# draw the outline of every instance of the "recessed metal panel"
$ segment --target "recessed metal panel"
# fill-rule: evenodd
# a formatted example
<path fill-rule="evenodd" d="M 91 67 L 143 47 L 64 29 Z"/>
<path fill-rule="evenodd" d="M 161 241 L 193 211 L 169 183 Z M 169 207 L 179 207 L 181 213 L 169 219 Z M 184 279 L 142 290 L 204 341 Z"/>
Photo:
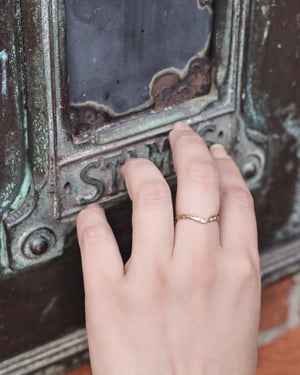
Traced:
<path fill-rule="evenodd" d="M 206 55 L 212 28 L 212 13 L 210 7 L 202 6 L 198 0 L 125 0 L 91 0 L 87 1 L 75 0 L 66 0 L 67 31 L 67 45 L 70 103 L 79 104 L 90 102 L 103 107 L 113 114 L 122 114 L 151 105 L 157 90 L 154 86 L 159 77 L 167 74 L 172 76 L 166 84 L 173 85 L 187 75 L 192 60 Z"/>

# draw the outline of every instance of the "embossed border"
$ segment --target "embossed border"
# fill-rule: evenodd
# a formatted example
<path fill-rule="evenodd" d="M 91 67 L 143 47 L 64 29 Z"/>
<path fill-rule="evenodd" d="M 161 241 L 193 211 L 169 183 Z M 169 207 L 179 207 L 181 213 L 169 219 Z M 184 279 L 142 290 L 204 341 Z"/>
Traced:
<path fill-rule="evenodd" d="M 133 156 L 148 156 L 142 149 L 145 140 L 151 140 L 157 145 L 164 139 L 175 121 L 185 119 L 208 140 L 223 143 L 230 150 L 232 130 L 236 125 L 232 116 L 236 111 L 239 80 L 239 71 L 236 64 L 240 51 L 239 37 L 241 8 L 238 2 L 228 1 L 220 10 L 216 7 L 216 17 L 226 17 L 227 21 L 226 25 L 220 24 L 221 30 L 214 30 L 215 83 L 209 95 L 191 100 L 167 111 L 151 114 L 134 119 L 119 122 L 87 134 L 86 138 L 75 139 L 69 134 L 67 125 L 69 118 L 67 87 L 66 60 L 64 50 L 64 0 L 39 0 L 38 11 L 30 8 L 30 4 L 21 4 L 24 13 L 22 33 L 24 38 L 24 53 L 27 70 L 27 83 L 35 82 L 37 75 L 44 84 L 32 88 L 27 85 L 28 114 L 32 115 L 32 121 L 28 123 L 29 138 L 32 142 L 31 181 L 26 198 L 6 216 L 3 235 L 10 244 L 8 251 L 8 263 L 2 270 L 3 276 L 43 263 L 62 254 L 65 238 L 73 230 L 75 214 L 86 204 L 97 201 L 106 206 L 116 204 L 126 196 L 125 190 L 104 191 L 102 195 L 95 193 L 100 179 L 113 164 L 103 166 L 117 150 L 127 155 L 118 162 L 117 173 L 131 150 Z M 35 53 L 30 53 L 32 33 L 31 24 L 35 25 L 34 31 L 36 48 Z M 40 99 L 39 108 L 44 108 L 37 119 L 33 116 L 37 110 L 36 97 Z M 101 184 L 107 188 L 112 175 L 108 175 Z M 35 19 L 31 18 L 32 10 L 36 11 Z M 90 166 L 90 175 L 84 171 Z M 95 160 L 102 166 L 96 167 Z M 253 142 L 254 149 L 259 147 Z M 164 152 L 158 148 L 158 154 Z M 99 176 L 92 176 L 94 171 Z"/>

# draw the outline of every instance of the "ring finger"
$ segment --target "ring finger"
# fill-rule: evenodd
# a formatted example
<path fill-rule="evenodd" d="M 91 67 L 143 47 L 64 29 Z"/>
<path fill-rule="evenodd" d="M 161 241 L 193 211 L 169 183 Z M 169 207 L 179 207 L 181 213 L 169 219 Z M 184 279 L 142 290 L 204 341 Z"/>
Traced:
<path fill-rule="evenodd" d="M 177 177 L 177 185 L 176 210 L 177 216 L 184 215 L 192 215 L 204 218 L 209 218 L 218 214 L 220 207 L 220 199 L 218 173 L 213 159 L 204 141 L 185 123 L 177 123 L 170 135 L 170 141 L 172 149 L 174 165 Z M 219 236 L 219 227 L 217 221 L 204 224 L 199 223 L 193 220 L 181 219 L 176 223 L 175 249 L 187 249 L 197 252 L 220 245 Z"/>

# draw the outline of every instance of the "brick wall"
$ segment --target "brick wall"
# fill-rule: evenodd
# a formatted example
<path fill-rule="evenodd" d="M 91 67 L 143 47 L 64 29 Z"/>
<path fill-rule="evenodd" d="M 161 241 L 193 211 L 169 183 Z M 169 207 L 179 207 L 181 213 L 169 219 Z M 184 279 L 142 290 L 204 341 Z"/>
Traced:
<path fill-rule="evenodd" d="M 281 281 L 271 286 L 264 288 L 262 292 L 262 302 L 259 343 L 259 352 L 258 371 L 257 375 L 300 375 L 300 274 L 295 276 Z M 91 375 L 91 371 L 89 366 L 85 366 L 67 374 L 69 375 Z"/>
<path fill-rule="evenodd" d="M 258 375 L 300 375 L 300 273 L 295 276 L 287 279 L 264 289 L 262 293 L 262 305 L 259 344 L 259 358 Z"/>

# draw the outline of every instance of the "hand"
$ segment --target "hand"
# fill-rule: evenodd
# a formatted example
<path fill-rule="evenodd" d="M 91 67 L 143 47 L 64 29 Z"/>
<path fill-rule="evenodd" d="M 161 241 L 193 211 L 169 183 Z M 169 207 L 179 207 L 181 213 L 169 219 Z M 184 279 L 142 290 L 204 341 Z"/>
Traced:
<path fill-rule="evenodd" d="M 220 222 L 201 224 L 191 220 L 179 220 L 174 228 L 173 208 L 169 187 L 160 172 L 150 161 L 142 159 L 129 160 L 122 170 L 133 206 L 133 241 L 131 258 L 124 268 L 116 241 L 102 209 L 94 204 L 81 212 L 78 217 L 78 237 L 81 250 L 86 302 L 86 320 L 91 362 L 93 375 L 256 375 L 257 340 L 260 303 L 260 276 L 256 224 L 252 198 L 236 166 L 222 146 L 215 145 L 209 151 L 202 139 L 185 124 L 177 123 L 169 135 L 178 182 L 177 186 L 176 215 L 187 214 L 207 217 L 220 213 Z"/>

